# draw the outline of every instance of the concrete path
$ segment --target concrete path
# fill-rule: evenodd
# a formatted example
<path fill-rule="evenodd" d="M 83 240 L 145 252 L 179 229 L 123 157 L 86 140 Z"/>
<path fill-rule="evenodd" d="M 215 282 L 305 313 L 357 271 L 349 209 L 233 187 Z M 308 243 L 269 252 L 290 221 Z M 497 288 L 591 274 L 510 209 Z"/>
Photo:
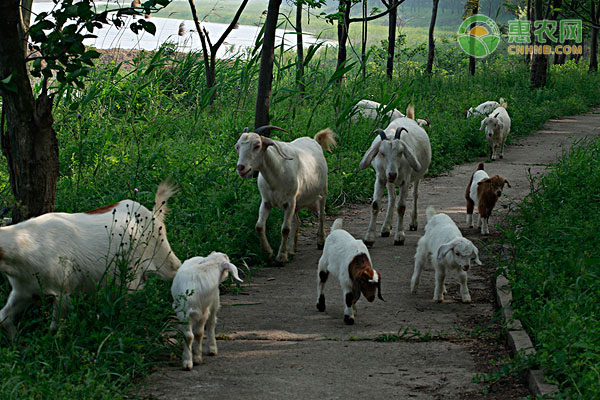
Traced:
<path fill-rule="evenodd" d="M 500 342 L 472 334 L 475 327 L 480 330 L 495 314 L 491 283 L 498 247 L 490 245 L 490 238 L 481 236 L 476 229 L 465 229 L 465 188 L 479 161 L 457 167 L 445 175 L 425 180 L 420 187 L 418 231 L 407 233 L 405 246 L 393 246 L 393 237 L 378 238 L 371 251 L 374 267 L 382 273 L 382 293 L 386 301 L 369 303 L 363 298 L 357 303 L 358 313 L 355 326 L 346 326 L 343 322 L 343 297 L 336 279 L 332 277 L 326 285 L 327 311 L 321 314 L 316 308 L 316 268 L 321 252 L 316 249 L 315 228 L 305 228 L 294 260 L 282 268 L 266 268 L 255 273 L 241 295 L 223 295 L 218 325 L 219 355 L 215 357 L 204 356 L 204 363 L 190 372 L 180 370 L 178 360 L 152 376 L 140 393 L 142 397 L 156 399 L 288 399 L 459 399 L 471 399 L 481 396 L 482 385 L 471 382 L 473 377 L 487 368 L 491 351 L 493 359 L 508 353 Z M 411 295 L 409 288 L 417 242 L 425 225 L 425 207 L 433 204 L 438 211 L 448 213 L 468 237 L 479 247 L 485 266 L 469 270 L 469 286 L 473 300 L 471 304 L 461 304 L 456 276 L 449 274 L 447 300 L 442 304 L 433 303 L 433 270 L 424 270 L 418 294 Z M 513 188 L 506 188 L 490 221 L 491 238 L 498 232 L 494 226 L 503 210 L 524 198 L 529 192 L 528 170 L 534 176 L 541 174 L 571 142 L 588 136 L 600 136 L 600 108 L 593 113 L 549 121 L 542 130 L 507 148 L 504 159 L 484 166 L 489 175 L 500 174 L 508 179 Z M 357 237 L 362 237 L 370 217 L 370 204 L 347 207 L 344 213 L 344 228 Z M 527 395 L 526 389 L 517 382 L 486 398 L 509 399 Z M 391 334 L 398 341 L 388 342 L 374 341 L 383 334 Z M 378 233 L 385 213 L 379 213 Z M 327 233 L 334 218 L 328 218 Z"/>

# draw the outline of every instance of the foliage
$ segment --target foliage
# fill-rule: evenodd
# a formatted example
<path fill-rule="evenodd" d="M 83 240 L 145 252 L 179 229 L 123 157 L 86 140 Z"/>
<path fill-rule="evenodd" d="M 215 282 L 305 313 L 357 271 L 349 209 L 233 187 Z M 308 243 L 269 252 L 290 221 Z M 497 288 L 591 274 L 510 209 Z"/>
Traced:
<path fill-rule="evenodd" d="M 600 139 L 579 143 L 563 154 L 561 158 L 543 178 L 531 180 L 532 193 L 524 200 L 517 213 L 509 221 L 516 228 L 503 234 L 514 250 L 514 257 L 507 267 L 513 290 L 515 312 L 533 338 L 537 349 L 537 361 L 560 386 L 565 398 L 579 398 L 592 399 L 600 396 L 600 335 L 600 246 L 600 230 L 600 196 L 597 191 L 600 184 Z"/>

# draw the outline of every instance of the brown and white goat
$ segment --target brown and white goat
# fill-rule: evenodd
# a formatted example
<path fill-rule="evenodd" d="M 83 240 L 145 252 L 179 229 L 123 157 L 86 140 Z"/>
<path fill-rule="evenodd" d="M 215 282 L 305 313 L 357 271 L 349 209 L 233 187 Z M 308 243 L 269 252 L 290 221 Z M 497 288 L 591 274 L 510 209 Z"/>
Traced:
<path fill-rule="evenodd" d="M 477 227 L 481 227 L 481 234 L 489 234 L 488 220 L 497 201 L 501 195 L 505 184 L 510 188 L 508 180 L 498 175 L 491 177 L 484 171 L 484 164 L 480 163 L 477 169 L 473 174 L 466 190 L 465 197 L 467 201 L 466 209 L 467 215 L 467 223 L 470 228 L 474 227 L 472 217 L 475 205 L 478 207 L 479 217 Z"/>
<path fill-rule="evenodd" d="M 356 311 L 356 303 L 362 293 L 369 302 L 374 301 L 376 294 L 379 299 L 383 300 L 381 293 L 381 274 L 373 269 L 370 255 L 366 246 L 361 240 L 357 240 L 342 228 L 343 221 L 340 217 L 333 223 L 330 234 L 326 239 L 323 253 L 318 264 L 317 309 L 323 313 L 326 308 L 323 290 L 330 272 L 337 276 L 343 291 L 345 307 L 344 312 L 344 322 L 348 325 L 353 325 Z"/>

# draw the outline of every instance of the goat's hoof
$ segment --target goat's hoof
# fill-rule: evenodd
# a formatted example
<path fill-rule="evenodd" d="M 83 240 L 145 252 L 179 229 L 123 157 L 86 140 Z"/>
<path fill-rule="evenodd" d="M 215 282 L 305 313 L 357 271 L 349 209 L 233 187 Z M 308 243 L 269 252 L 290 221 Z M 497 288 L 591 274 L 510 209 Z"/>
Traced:
<path fill-rule="evenodd" d="M 184 370 L 191 371 L 193 368 L 193 364 L 191 360 L 189 361 L 185 361 L 182 363 L 182 367 Z"/>
<path fill-rule="evenodd" d="M 218 350 L 216 349 L 210 349 L 208 353 L 209 356 L 216 356 L 218 354 Z"/>
<path fill-rule="evenodd" d="M 324 246 L 324 244 L 319 244 L 318 242 L 317 247 L 318 250 L 323 250 Z"/>
<path fill-rule="evenodd" d="M 202 357 L 200 356 L 195 356 L 193 359 L 193 364 L 196 365 L 200 365 L 202 362 Z"/>
<path fill-rule="evenodd" d="M 318 302 L 316 305 L 318 311 L 323 312 L 326 310 L 325 300 L 323 296 L 321 297 L 320 297 Z"/>
<path fill-rule="evenodd" d="M 470 295 L 469 297 L 463 298 L 462 301 L 464 303 L 471 303 L 472 299 L 471 301 Z"/>
<path fill-rule="evenodd" d="M 275 260 L 275 262 L 274 260 L 272 264 L 275 268 L 276 267 L 280 268 L 284 266 L 285 262 L 279 261 L 280 260 Z"/>
<path fill-rule="evenodd" d="M 503 155 L 500 155 L 499 158 L 502 159 L 503 159 Z"/>
<path fill-rule="evenodd" d="M 443 299 L 435 299 L 434 297 L 433 301 L 437 303 L 443 303 Z"/>
<path fill-rule="evenodd" d="M 413 224 L 409 225 L 409 230 L 412 231 L 417 231 L 417 227 L 419 226 L 415 225 L 411 225 Z"/>
<path fill-rule="evenodd" d="M 347 315 L 344 315 L 344 323 L 347 325 L 353 325 L 354 323 L 354 318 L 351 317 Z"/>
<path fill-rule="evenodd" d="M 390 232 L 381 232 L 381 237 L 388 237 L 390 236 Z"/>
<path fill-rule="evenodd" d="M 374 245 L 374 241 L 371 241 L 363 240 L 363 243 L 369 248 L 370 248 Z"/>
<path fill-rule="evenodd" d="M 394 243 L 395 246 L 403 246 L 405 242 L 405 239 L 400 239 L 402 240 L 395 240 Z"/>

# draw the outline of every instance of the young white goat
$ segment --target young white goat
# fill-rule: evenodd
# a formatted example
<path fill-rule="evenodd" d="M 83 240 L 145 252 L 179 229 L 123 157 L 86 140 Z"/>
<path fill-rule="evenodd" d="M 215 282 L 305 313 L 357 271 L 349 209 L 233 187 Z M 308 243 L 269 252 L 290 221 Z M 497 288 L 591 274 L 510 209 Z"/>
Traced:
<path fill-rule="evenodd" d="M 493 162 L 497 157 L 498 148 L 500 148 L 500 154 L 499 156 L 502 160 L 504 153 L 504 149 L 505 143 L 511 128 L 511 120 L 505 108 L 503 107 L 499 107 L 490 114 L 490 115 L 482 120 L 480 130 L 486 127 L 486 136 L 490 154 L 490 158 Z"/>
<path fill-rule="evenodd" d="M 361 117 L 367 119 L 377 120 L 380 116 L 380 112 L 382 112 L 387 106 L 374 101 L 368 100 L 359 100 L 353 108 L 351 120 L 355 122 L 359 121 Z M 385 117 L 391 121 L 396 120 L 394 119 L 405 117 L 398 109 L 394 109 L 385 113 Z"/>
<path fill-rule="evenodd" d="M 465 111 L 466 117 L 468 119 L 474 116 L 482 116 L 486 117 L 495 110 L 499 107 L 503 107 L 506 109 L 508 105 L 503 98 L 500 98 L 500 102 L 492 101 L 487 101 L 481 104 L 474 108 L 472 106 L 469 110 Z"/>
<path fill-rule="evenodd" d="M 508 180 L 498 175 L 491 177 L 484 171 L 484 164 L 480 163 L 477 169 L 473 174 L 466 190 L 465 197 L 467 201 L 466 209 L 467 215 L 467 224 L 471 229 L 473 226 L 473 211 L 476 206 L 478 209 L 479 217 L 477 227 L 481 227 L 481 234 L 489 234 L 488 220 L 497 201 L 502 194 L 505 184 L 510 188 L 510 184 Z"/>
<path fill-rule="evenodd" d="M 372 208 L 372 214 L 368 229 L 364 237 L 364 242 L 370 247 L 375 241 L 376 220 L 380 208 L 384 189 L 387 184 L 388 196 L 388 207 L 383 225 L 381 229 L 381 237 L 389 237 L 392 228 L 393 212 L 395 204 L 399 218 L 394 239 L 394 245 L 404 245 L 405 236 L 403 223 L 409 186 L 413 184 L 413 207 L 409 229 L 417 230 L 417 207 L 419 183 L 427 171 L 431 161 L 431 147 L 427 133 L 414 120 L 414 110 L 410 106 L 406 117 L 394 120 L 385 131 L 379 129 L 375 131 L 379 134 L 373 141 L 360 163 L 360 168 L 365 169 L 371 164 L 376 172 Z M 399 200 L 396 206 L 396 187 L 400 188 Z"/>
<path fill-rule="evenodd" d="M 132 275 L 133 279 L 127 283 L 130 289 L 137 289 L 143 285 L 146 273 L 154 272 L 166 279 L 172 280 L 181 263 L 173 253 L 167 240 L 164 222 L 167 199 L 175 192 L 168 183 L 162 182 L 156 194 L 153 212 L 134 200 L 125 200 L 84 213 L 50 213 L 10 226 L 0 228 L 0 271 L 6 275 L 12 288 L 6 304 L 0 311 L 0 324 L 13 338 L 16 332 L 13 322 L 14 317 L 31 303 L 36 295 L 55 296 L 52 330 L 56 329 L 57 318 L 69 307 L 69 296 L 76 292 L 91 292 L 109 277 L 119 280 L 124 279 L 122 267 L 127 262 L 127 273 Z"/>
<path fill-rule="evenodd" d="M 290 142 L 276 141 L 258 134 L 266 129 L 283 129 L 269 126 L 259 128 L 249 134 L 246 129 L 237 142 L 236 149 L 239 155 L 237 171 L 242 178 L 250 177 L 253 171 L 259 171 L 258 186 L 262 199 L 255 229 L 259 236 L 263 250 L 272 255 L 273 251 L 268 243 L 265 230 L 266 221 L 273 206 L 283 208 L 284 214 L 281 232 L 282 238 L 276 261 L 281 264 L 288 260 L 288 254 L 295 254 L 299 224 L 297 212 L 301 209 L 311 209 L 319 214 L 319 225 L 317 241 L 318 248 L 322 249 L 325 240 L 323 227 L 327 194 L 328 169 L 323 150 L 330 150 L 335 144 L 335 134 L 328 128 L 317 133 L 314 138 L 302 137 Z M 293 231 L 293 240 L 288 243 L 289 233 Z"/>
<path fill-rule="evenodd" d="M 369 252 L 363 242 L 355 239 L 349 233 L 342 229 L 343 221 L 340 217 L 332 225 L 330 234 L 326 239 L 323 253 L 318 264 L 317 289 L 317 309 L 322 312 L 326 310 L 325 298 L 323 292 L 324 287 L 330 272 L 337 277 L 343 290 L 345 306 L 344 313 L 344 322 L 349 325 L 354 324 L 356 309 L 356 303 L 362 293 L 369 302 L 374 301 L 376 293 L 379 299 L 383 300 L 381 293 L 381 274 L 373 269 Z"/>
<path fill-rule="evenodd" d="M 411 293 L 416 293 L 422 269 L 425 265 L 430 264 L 434 267 L 435 275 L 435 284 L 433 300 L 437 302 L 442 302 L 446 291 L 445 280 L 446 274 L 450 269 L 458 271 L 461 297 L 463 302 L 468 303 L 472 301 L 467 285 L 467 272 L 472 264 L 482 265 L 478 255 L 478 250 L 471 241 L 463 237 L 459 229 L 449 216 L 441 213 L 437 215 L 434 207 L 430 206 L 426 209 L 427 223 L 424 236 L 419 240 L 415 258 L 414 270 L 411 280 Z"/>
<path fill-rule="evenodd" d="M 239 277 L 237 267 L 231 263 L 227 255 L 218 252 L 214 252 L 206 257 L 196 257 L 186 260 L 179 269 L 173 281 L 171 292 L 173 299 L 173 306 L 178 318 L 181 322 L 185 337 L 183 348 L 182 365 L 184 370 L 191 370 L 194 364 L 200 364 L 202 360 L 202 344 L 205 326 L 208 321 L 208 335 L 207 342 L 209 355 L 216 355 L 218 351 L 215 335 L 215 329 L 217 317 L 217 312 L 220 306 L 219 289 L 219 284 L 225 280 L 230 272 L 235 280 L 243 282 Z"/>

